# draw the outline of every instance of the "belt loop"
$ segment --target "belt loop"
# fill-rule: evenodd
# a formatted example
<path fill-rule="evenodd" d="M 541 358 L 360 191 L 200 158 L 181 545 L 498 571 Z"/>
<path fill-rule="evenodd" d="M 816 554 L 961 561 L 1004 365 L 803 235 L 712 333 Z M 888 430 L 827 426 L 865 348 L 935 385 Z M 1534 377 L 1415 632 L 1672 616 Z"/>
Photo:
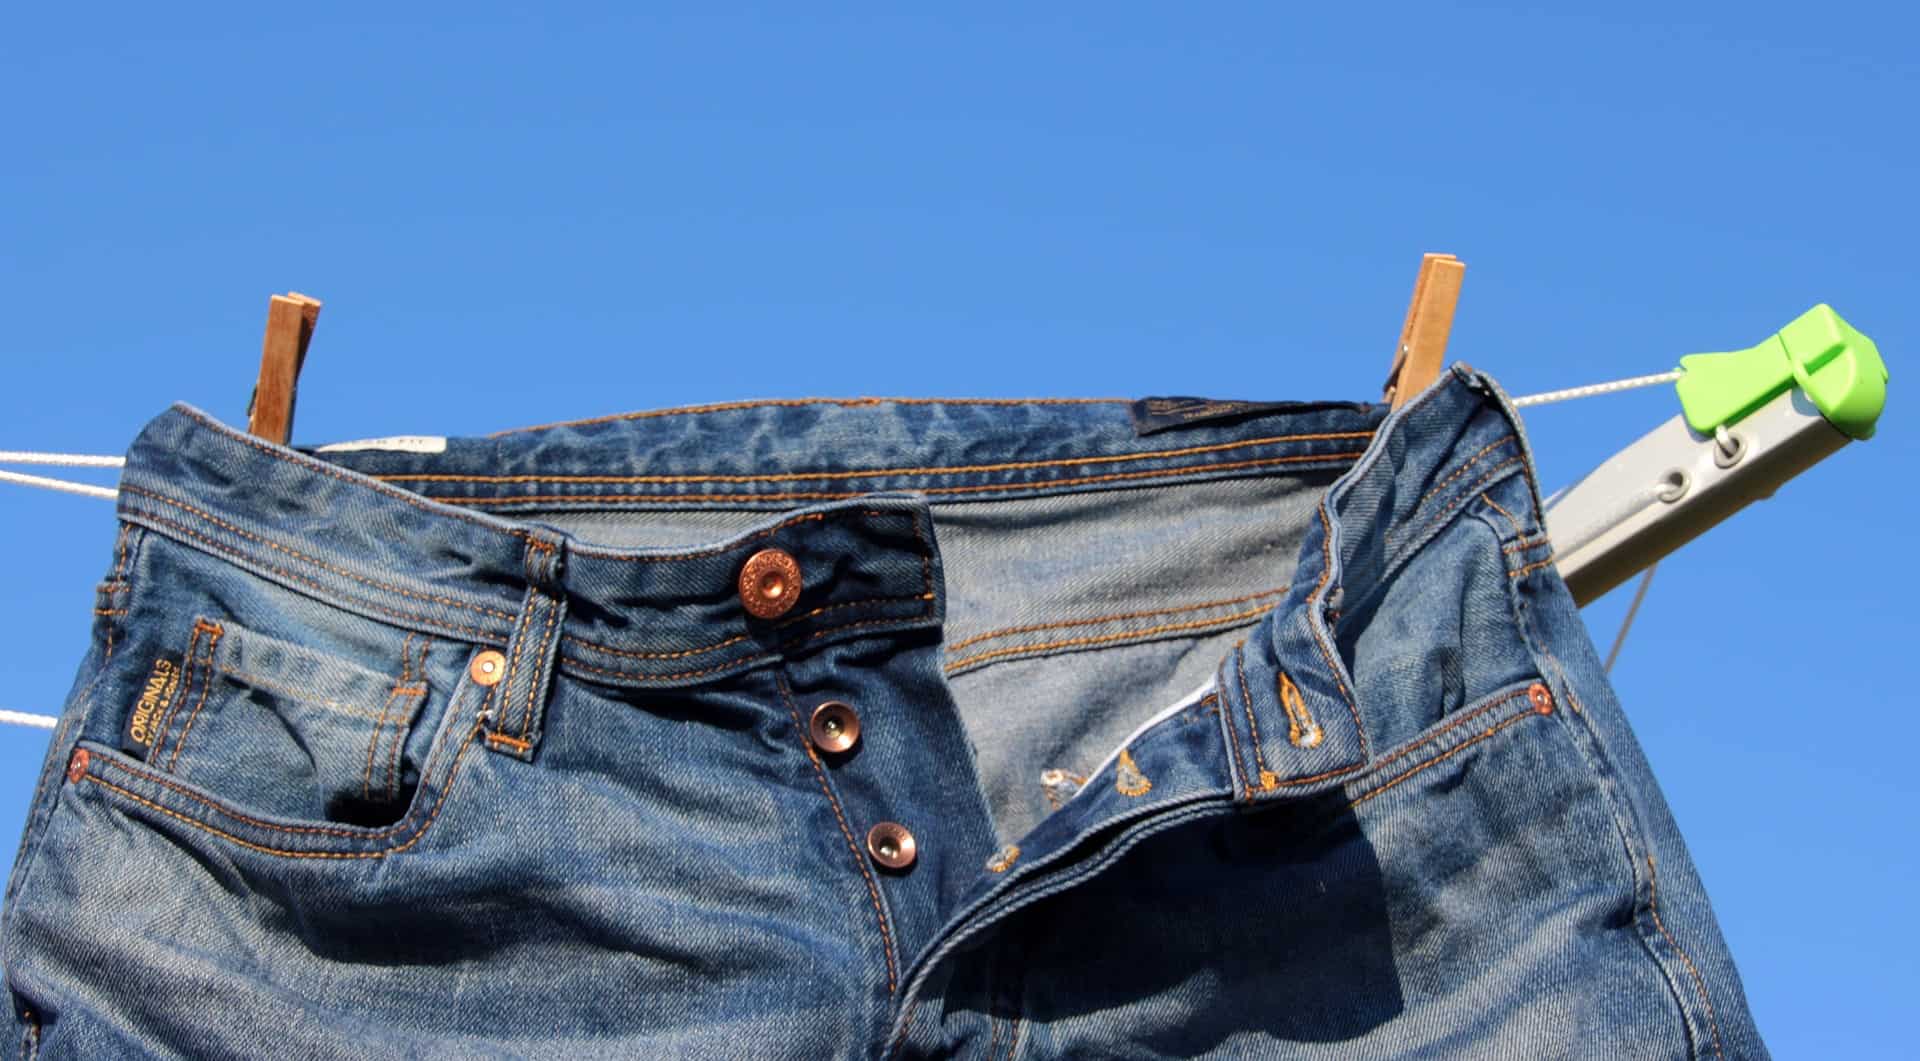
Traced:
<path fill-rule="evenodd" d="M 494 750 L 530 762 L 543 730 L 545 708 L 567 608 L 567 595 L 560 582 L 564 564 L 563 540 L 535 532 L 529 534 L 523 564 L 529 585 L 507 649 L 507 673 L 493 691 L 495 701 L 486 712 L 486 743 Z"/>

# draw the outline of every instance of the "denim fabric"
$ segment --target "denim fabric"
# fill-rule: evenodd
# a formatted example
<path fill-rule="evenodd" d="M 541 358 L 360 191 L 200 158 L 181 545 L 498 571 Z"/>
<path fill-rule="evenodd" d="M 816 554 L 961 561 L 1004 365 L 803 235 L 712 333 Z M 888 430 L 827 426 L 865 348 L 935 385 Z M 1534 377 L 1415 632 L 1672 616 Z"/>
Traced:
<path fill-rule="evenodd" d="M 131 447 L 118 501 L 122 530 L 9 884 L 0 937 L 19 1046 L 30 1057 L 1457 1057 L 1764 1057 L 1731 959 L 1680 836 L 1554 566 L 1521 424 L 1490 379 L 1457 367 L 1404 407 L 1269 404 L 1140 419 L 1125 401 L 763 401 L 654 412 L 437 442 L 314 452 L 262 443 L 178 404 L 149 423 Z M 761 620 L 744 610 L 736 578 L 747 556 L 772 546 L 797 559 L 803 586 L 791 612 Z M 850 704 L 864 727 L 853 749 L 831 754 L 809 742 L 808 719 L 825 699 Z M 912 831 L 918 860 L 890 871 L 867 853 L 867 830 L 884 821 Z M 487 685 L 472 663 L 497 651 L 505 679 Z"/>

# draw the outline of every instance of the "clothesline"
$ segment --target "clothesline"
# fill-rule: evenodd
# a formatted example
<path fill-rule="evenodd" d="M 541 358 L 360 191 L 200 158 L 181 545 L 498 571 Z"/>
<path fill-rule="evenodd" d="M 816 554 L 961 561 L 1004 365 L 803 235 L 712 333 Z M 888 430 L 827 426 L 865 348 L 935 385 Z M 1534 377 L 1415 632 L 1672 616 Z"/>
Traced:
<path fill-rule="evenodd" d="M 1612 393 L 1677 381 L 1684 373 L 1677 370 L 1668 372 L 1530 395 L 1512 399 L 1517 408 Z M 124 467 L 124 457 L 34 451 L 0 450 L 0 463 L 115 468 Z M 36 475 L 0 470 L 0 482 L 7 482 L 111 500 L 118 496 L 113 488 Z M 52 730 L 58 723 L 57 717 L 43 714 L 0 709 L 0 723 Z M 1647 580 L 1643 580 L 1618 634 L 1607 662 L 1609 671 L 1619 653 L 1646 591 Z M 1631 508 L 1635 510 L 1649 502 L 1654 495 L 1651 491 L 1632 498 Z"/>

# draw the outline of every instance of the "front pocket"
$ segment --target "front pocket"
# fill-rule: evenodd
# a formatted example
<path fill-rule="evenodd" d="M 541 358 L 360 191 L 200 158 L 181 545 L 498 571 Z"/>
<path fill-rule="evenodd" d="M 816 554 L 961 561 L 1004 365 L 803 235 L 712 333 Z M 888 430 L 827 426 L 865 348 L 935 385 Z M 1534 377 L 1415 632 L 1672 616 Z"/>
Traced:
<path fill-rule="evenodd" d="M 147 679 L 126 714 L 120 749 L 149 768 L 272 817 L 368 824 L 395 820 L 418 768 L 404 753 L 430 692 L 426 679 L 427 639 L 408 636 L 390 673 L 381 673 L 351 660 L 246 629 L 228 618 L 200 618 L 192 623 L 177 653 L 156 653 Z"/>
<path fill-rule="evenodd" d="M 463 660 L 444 692 L 429 679 L 425 701 L 435 706 L 423 715 L 403 749 L 401 790 L 377 818 L 359 822 L 283 812 L 256 771 L 201 769 L 203 783 L 194 783 L 164 770 L 164 762 L 152 762 L 95 740 L 82 740 L 68 761 L 66 777 L 73 798 L 101 800 L 183 843 L 213 841 L 284 859 L 377 859 L 414 848 L 438 819 L 481 732 L 481 712 L 490 689 L 472 681 Z M 197 755 L 194 749 L 207 734 L 205 710 L 179 762 L 213 761 L 210 755 Z M 352 781 L 357 786 L 367 770 L 362 763 Z M 458 645 L 463 657 L 477 650 Z M 223 624 L 227 637 L 235 627 Z"/>

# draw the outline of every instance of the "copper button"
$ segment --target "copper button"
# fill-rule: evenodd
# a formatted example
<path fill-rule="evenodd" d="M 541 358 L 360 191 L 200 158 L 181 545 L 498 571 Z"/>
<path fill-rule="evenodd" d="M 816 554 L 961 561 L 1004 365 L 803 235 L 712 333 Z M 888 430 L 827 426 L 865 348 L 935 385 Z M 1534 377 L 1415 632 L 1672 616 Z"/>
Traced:
<path fill-rule="evenodd" d="M 776 548 L 759 550 L 748 558 L 739 575 L 738 590 L 744 606 L 751 615 L 763 619 L 777 618 L 792 609 L 800 594 L 802 586 L 801 572 L 797 561 L 786 551 Z"/>
<path fill-rule="evenodd" d="M 506 659 L 502 653 L 494 650 L 486 650 L 477 654 L 471 661 L 469 672 L 471 679 L 482 686 L 494 686 L 505 676 L 506 666 Z"/>
<path fill-rule="evenodd" d="M 914 837 L 904 826 L 894 822 L 882 822 L 872 827 L 867 836 L 867 846 L 870 854 L 877 863 L 888 869 L 904 869 L 914 862 L 916 855 L 916 846 Z"/>
<path fill-rule="evenodd" d="M 859 715 L 848 704 L 838 701 L 828 700 L 815 707 L 810 720 L 809 734 L 812 741 L 820 749 L 827 752 L 840 752 L 852 747 L 857 741 L 861 731 Z"/>
<path fill-rule="evenodd" d="M 1549 689 L 1543 683 L 1534 683 L 1528 690 L 1528 694 L 1531 704 L 1538 713 L 1543 715 L 1551 714 L 1553 707 L 1553 698 Z"/>

